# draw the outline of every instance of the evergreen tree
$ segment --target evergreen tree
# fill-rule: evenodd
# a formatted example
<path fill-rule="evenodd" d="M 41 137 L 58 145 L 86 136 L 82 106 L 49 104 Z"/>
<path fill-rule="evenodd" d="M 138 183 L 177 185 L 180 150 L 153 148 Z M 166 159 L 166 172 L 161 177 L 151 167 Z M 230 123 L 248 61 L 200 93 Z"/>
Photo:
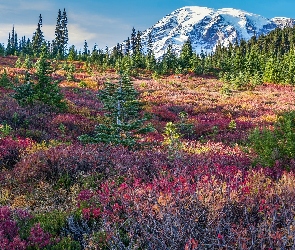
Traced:
<path fill-rule="evenodd" d="M 29 55 L 33 55 L 33 51 L 32 44 L 29 38 L 28 38 L 26 42 L 26 54 Z"/>
<path fill-rule="evenodd" d="M 125 55 L 129 55 L 130 53 L 131 47 L 130 38 L 128 37 L 125 43 Z"/>
<path fill-rule="evenodd" d="M 191 60 L 193 55 L 193 51 L 191 41 L 189 37 L 186 42 L 184 44 L 181 51 L 180 56 L 180 61 L 181 67 L 184 72 L 186 72 L 191 69 Z"/>
<path fill-rule="evenodd" d="M 9 33 L 8 37 L 8 41 L 5 53 L 7 55 L 14 55 L 17 51 L 17 34 L 15 33 L 15 29 L 13 24 L 12 32 L 10 33 Z"/>
<path fill-rule="evenodd" d="M 134 68 L 145 68 L 145 60 L 143 56 L 142 49 L 141 36 L 141 32 L 139 31 L 136 33 L 134 28 L 133 27 L 131 39 L 132 52 L 132 56 L 133 64 Z"/>
<path fill-rule="evenodd" d="M 62 16 L 61 24 L 62 32 L 63 48 L 63 56 L 66 53 L 68 41 L 68 30 L 67 26 L 68 22 L 67 14 L 65 8 L 64 8 Z"/>
<path fill-rule="evenodd" d="M 159 69 L 162 74 L 171 74 L 175 73 L 175 71 L 178 66 L 178 62 L 177 57 L 174 51 L 173 50 L 172 44 L 169 44 L 166 52 L 163 56 L 162 60 L 159 66 L 160 66 L 160 69 Z"/>
<path fill-rule="evenodd" d="M 142 46 L 141 37 L 141 33 L 139 30 L 136 35 L 136 42 L 135 53 L 137 53 L 141 54 L 142 52 Z"/>
<path fill-rule="evenodd" d="M 151 31 L 148 35 L 147 51 L 147 55 L 150 56 L 153 54 L 153 43 L 152 38 L 152 34 Z"/>
<path fill-rule="evenodd" d="M 11 43 L 11 54 L 13 55 L 15 51 L 15 30 L 14 26 L 13 26 L 11 38 L 10 45 Z"/>
<path fill-rule="evenodd" d="M 5 54 L 7 55 L 11 55 L 12 48 L 11 41 L 11 35 L 9 32 L 8 38 L 8 42 L 6 48 Z"/>
<path fill-rule="evenodd" d="M 53 42 L 53 52 L 54 56 L 61 55 L 63 51 L 63 47 L 62 30 L 62 25 L 61 23 L 62 19 L 61 10 L 59 9 L 58 13 L 56 26 L 55 31 L 55 38 Z"/>
<path fill-rule="evenodd" d="M 17 33 L 15 33 L 14 38 L 14 55 L 17 55 L 19 51 L 18 52 L 19 49 L 18 44 Z"/>
<path fill-rule="evenodd" d="M 42 23 L 42 18 L 41 13 L 39 16 L 39 20 L 37 26 L 36 32 L 34 34 L 32 38 L 32 45 L 34 54 L 38 57 L 40 55 L 41 49 L 42 44 L 44 40 L 44 36 L 42 30 L 41 31 Z"/>
<path fill-rule="evenodd" d="M 4 44 L 1 44 L 0 42 L 0 56 L 4 56 L 5 54 L 5 48 Z"/>
<path fill-rule="evenodd" d="M 69 49 L 68 59 L 71 61 L 77 60 L 77 52 L 74 45 L 72 45 Z"/>
<path fill-rule="evenodd" d="M 137 41 L 136 34 L 137 36 L 135 28 L 133 27 L 131 35 L 131 46 L 132 54 L 136 54 Z"/>
<path fill-rule="evenodd" d="M 53 43 L 54 47 L 53 52 L 54 52 L 54 56 L 59 55 L 60 57 L 64 57 L 66 52 L 68 40 L 68 34 L 67 23 L 68 25 L 67 15 L 65 9 L 64 10 L 62 14 L 60 9 L 59 9 L 57 18 L 57 22 L 55 30 L 55 38 Z"/>
<path fill-rule="evenodd" d="M 156 67 L 156 62 L 157 64 L 153 51 L 153 44 L 151 31 L 148 36 L 147 54 L 146 59 L 146 68 L 149 70 L 154 70 Z"/>
<path fill-rule="evenodd" d="M 85 61 L 86 60 L 88 55 L 89 55 L 88 46 L 88 44 L 86 40 L 85 39 L 84 43 L 82 55 L 82 59 Z"/>
<path fill-rule="evenodd" d="M 28 77 L 26 78 L 25 83 L 15 88 L 16 93 L 15 93 L 14 97 L 18 102 L 19 104 L 24 106 L 31 105 L 38 103 L 42 103 L 50 106 L 56 109 L 63 110 L 66 108 L 66 105 L 57 82 L 52 82 L 51 76 L 52 70 L 50 62 L 46 60 L 44 55 L 42 51 L 40 59 L 36 62 L 36 74 L 37 82 L 35 83 Z"/>
<path fill-rule="evenodd" d="M 87 143 L 100 143 L 121 144 L 130 148 L 134 148 L 139 135 L 145 133 L 152 131 L 154 129 L 149 125 L 145 125 L 146 119 L 141 117 L 140 114 L 141 105 L 138 99 L 138 93 L 134 88 L 128 76 L 124 74 L 121 74 L 121 78 L 118 83 L 106 82 L 104 85 L 104 89 L 99 93 L 99 97 L 103 104 L 106 118 L 104 123 L 99 124 L 95 129 L 93 136 L 85 135 L 79 137 L 80 140 Z"/>

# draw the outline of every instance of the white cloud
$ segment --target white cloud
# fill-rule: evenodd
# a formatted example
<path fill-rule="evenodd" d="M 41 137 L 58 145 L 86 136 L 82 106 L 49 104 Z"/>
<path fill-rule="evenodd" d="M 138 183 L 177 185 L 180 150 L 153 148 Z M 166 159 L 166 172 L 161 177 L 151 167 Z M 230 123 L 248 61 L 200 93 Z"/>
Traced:
<path fill-rule="evenodd" d="M 3 13 L 8 11 L 14 13 L 20 13 L 24 11 L 30 11 L 28 10 L 39 11 L 47 11 L 53 9 L 54 5 L 51 1 L 45 0 L 39 1 L 41 0 L 16 0 L 4 1 L 0 0 L 0 12 L 4 12 Z"/>
<path fill-rule="evenodd" d="M 113 47 L 117 42 L 121 42 L 127 38 L 131 33 L 132 25 L 128 24 L 125 20 L 118 17 L 113 17 L 97 14 L 72 9 L 67 11 L 68 17 L 69 45 L 75 45 L 77 49 L 82 49 L 86 39 L 90 50 L 92 49 L 95 43 L 103 50 L 106 46 Z M 54 34 L 56 22 L 57 10 L 53 3 L 49 1 L 32 0 L 28 1 L 24 0 L 19 0 L 5 1 L 0 0 L 0 42 L 5 44 L 7 44 L 8 34 L 12 29 L 13 23 L 19 39 L 24 36 L 27 38 L 31 38 L 37 27 L 38 17 L 41 12 L 43 19 L 43 25 L 42 30 L 46 40 L 52 41 L 54 38 Z"/>
<path fill-rule="evenodd" d="M 103 49 L 106 45 L 110 47 L 114 45 L 118 42 L 121 42 L 128 37 L 131 32 L 132 26 L 128 24 L 122 20 L 118 18 L 111 18 L 106 16 L 86 13 L 72 13 L 72 11 L 69 15 L 69 36 L 71 43 L 77 45 L 85 40 L 86 40 L 88 44 L 90 49 L 96 43 L 98 47 Z M 80 34 L 84 34 L 81 37 Z"/>

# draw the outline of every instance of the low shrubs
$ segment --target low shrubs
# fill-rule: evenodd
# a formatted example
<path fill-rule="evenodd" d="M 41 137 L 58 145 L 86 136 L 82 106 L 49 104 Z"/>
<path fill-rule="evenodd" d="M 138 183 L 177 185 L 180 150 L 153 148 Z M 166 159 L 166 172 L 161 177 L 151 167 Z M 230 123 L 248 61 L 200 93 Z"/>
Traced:
<path fill-rule="evenodd" d="M 13 138 L 10 136 L 4 138 L 0 138 L 0 168 L 8 168 L 10 169 L 14 167 L 16 163 L 20 160 L 22 151 L 23 151 L 33 143 L 33 141 L 29 139 L 15 138 Z"/>
<path fill-rule="evenodd" d="M 265 128 L 261 130 L 257 128 L 250 134 L 249 140 L 252 147 L 258 156 L 255 159 L 255 163 L 264 166 L 273 166 L 277 164 L 286 168 L 292 167 L 293 169 L 295 166 L 294 158 L 295 156 L 295 112 L 294 111 L 290 112 L 287 112 L 280 115 L 277 121 L 274 125 L 273 129 L 269 129 Z"/>
<path fill-rule="evenodd" d="M 35 221 L 42 221 L 40 216 L 35 218 L 29 213 L 25 210 L 15 209 L 17 210 L 12 210 L 7 207 L 0 207 L 0 248 L 4 250 L 19 249 L 33 249 L 31 250 L 40 249 L 80 249 L 80 244 L 69 237 L 60 237 L 60 234 L 56 235 L 56 229 L 61 230 L 63 225 L 59 225 L 55 228 L 53 227 L 57 224 L 56 220 L 57 218 L 55 215 L 52 219 L 49 215 L 47 218 L 43 216 L 43 223 L 37 222 Z M 46 218 L 48 224 L 44 224 L 44 220 Z M 54 225 L 51 223 L 55 223 Z"/>

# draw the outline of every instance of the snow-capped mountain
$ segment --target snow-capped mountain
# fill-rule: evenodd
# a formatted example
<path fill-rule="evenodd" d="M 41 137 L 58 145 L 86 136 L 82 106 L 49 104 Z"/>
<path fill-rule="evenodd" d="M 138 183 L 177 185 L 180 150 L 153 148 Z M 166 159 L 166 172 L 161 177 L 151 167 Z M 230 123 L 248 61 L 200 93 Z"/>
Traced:
<path fill-rule="evenodd" d="M 160 58 L 165 52 L 169 44 L 172 44 L 174 51 L 179 54 L 183 44 L 189 37 L 192 43 L 194 49 L 198 54 L 202 51 L 211 52 L 216 46 L 219 43 L 225 46 L 238 40 L 243 39 L 248 40 L 254 35 L 258 36 L 262 34 L 266 34 L 278 27 L 282 28 L 286 26 L 293 26 L 295 23 L 295 19 L 280 17 L 269 19 L 259 15 L 236 9 L 230 8 L 214 9 L 205 7 L 191 6 L 187 6 L 176 10 L 163 18 L 150 28 L 143 32 L 142 36 L 143 48 L 147 47 L 149 34 L 151 35 L 153 50 L 155 54 L 156 58 Z"/>

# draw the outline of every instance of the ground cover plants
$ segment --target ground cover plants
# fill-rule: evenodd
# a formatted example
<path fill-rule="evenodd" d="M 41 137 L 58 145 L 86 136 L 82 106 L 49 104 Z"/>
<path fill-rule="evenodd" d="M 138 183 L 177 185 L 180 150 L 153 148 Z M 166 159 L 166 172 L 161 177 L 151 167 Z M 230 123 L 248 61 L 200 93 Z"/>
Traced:
<path fill-rule="evenodd" d="M 32 62 L 30 69 L 23 67 L 23 60 L 16 57 L 2 57 L 0 61 L 1 82 L 0 99 L 0 249 L 265 249 L 293 249 L 295 245 L 294 203 L 295 199 L 294 145 L 295 139 L 295 87 L 291 85 L 280 85 L 269 83 L 260 84 L 249 89 L 231 89 L 225 92 L 225 84 L 213 76 L 179 75 L 155 76 L 149 71 L 138 71 L 136 76 L 125 78 L 114 70 L 87 69 L 87 63 L 72 61 L 69 68 L 67 61 L 51 61 L 52 71 L 40 71 L 40 63 Z M 54 105 L 37 91 L 38 85 L 43 82 L 62 106 Z M 20 92 L 29 75 L 32 92 Z M 119 82 L 126 81 L 126 91 L 131 95 L 127 96 Z M 140 121 L 133 129 L 134 117 Z M 142 133 L 135 132 L 142 128 L 150 128 Z M 48 67 L 44 58 L 43 67 Z M 126 107 L 118 109 L 118 104 Z"/>

